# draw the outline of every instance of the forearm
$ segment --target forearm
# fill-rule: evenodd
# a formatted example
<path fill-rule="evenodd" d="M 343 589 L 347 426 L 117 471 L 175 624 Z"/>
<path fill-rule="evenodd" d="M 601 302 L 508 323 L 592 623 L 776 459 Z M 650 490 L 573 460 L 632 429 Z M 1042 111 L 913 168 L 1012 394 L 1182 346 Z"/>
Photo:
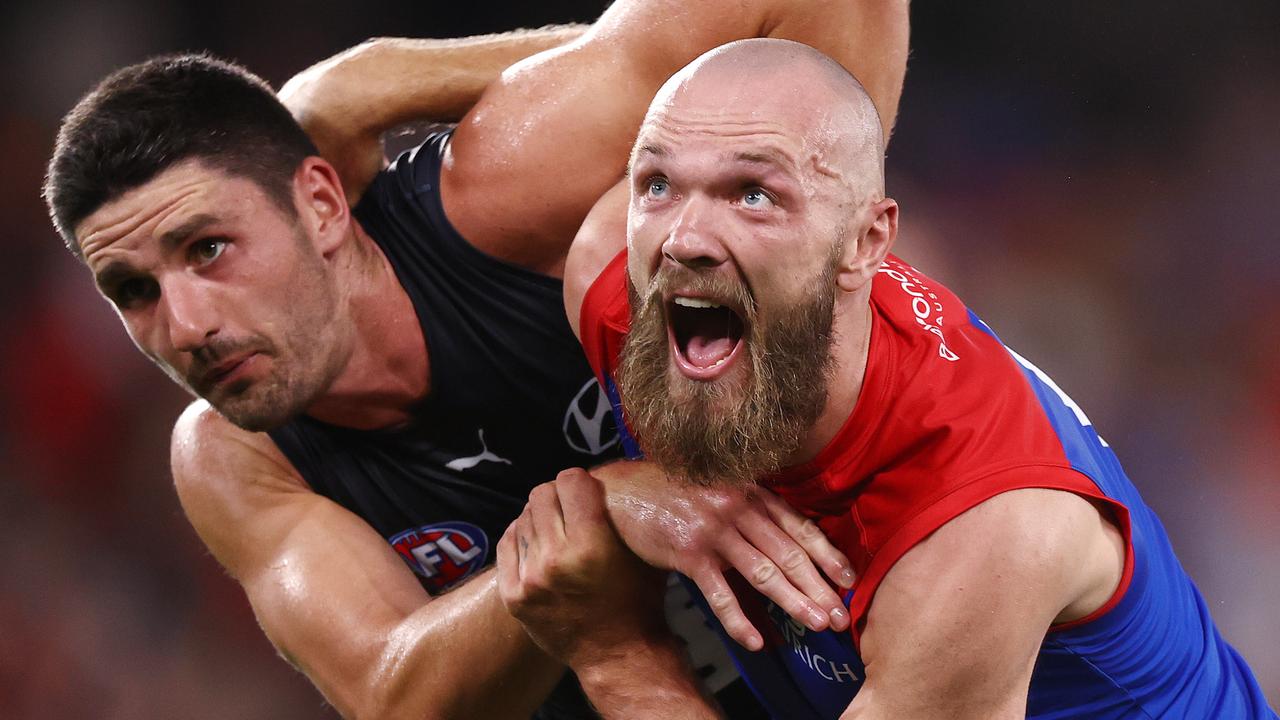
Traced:
<path fill-rule="evenodd" d="M 382 686 L 377 694 L 385 704 L 369 716 L 381 718 L 421 718 L 425 716 L 451 718 L 527 717 L 533 714 L 565 672 L 564 667 L 540 651 L 506 610 L 499 598 L 493 572 L 488 572 L 459 589 L 438 598 L 411 615 L 390 634 L 374 676 Z"/>
<path fill-rule="evenodd" d="M 285 658 L 302 670 L 342 714 L 358 718 L 528 717 L 563 673 L 563 666 L 542 654 L 505 610 L 489 571 L 441 597 L 431 598 L 383 536 L 352 512 L 310 491 L 269 437 L 237 428 L 202 401 L 192 405 L 175 426 L 171 457 L 176 489 L 187 517 L 212 554 L 243 587 L 264 632 Z"/>
<path fill-rule="evenodd" d="M 457 121 L 480 97 L 486 88 L 509 66 L 533 54 L 568 43 L 582 34 L 586 26 L 568 25 L 456 39 L 375 38 L 308 68 L 286 84 L 281 93 L 305 127 L 310 116 L 321 115 L 328 122 L 347 122 L 352 134 L 376 135 L 413 120 Z"/>
<path fill-rule="evenodd" d="M 283 655 L 304 672 L 344 717 L 390 719 L 528 717 L 542 702 L 564 672 L 564 666 L 542 653 L 505 609 L 497 593 L 493 573 L 489 571 L 449 593 L 425 602 L 378 587 L 377 578 L 352 567 L 344 582 L 300 588 L 287 595 L 279 589 L 283 581 L 275 572 L 245 586 L 264 630 Z"/>
<path fill-rule="evenodd" d="M 723 717 L 696 678 L 683 651 L 671 635 L 640 644 L 616 648 L 612 654 L 580 669 L 579 678 L 585 692 L 599 714 L 607 720 L 615 718 L 662 718 L 666 720 L 700 720 Z"/>
<path fill-rule="evenodd" d="M 460 39 L 423 39 L 383 38 L 372 40 L 311 67 L 287 82 L 278 96 L 314 141 L 321 155 L 337 168 L 349 202 L 354 205 L 385 162 L 381 140 L 383 132 L 416 120 L 455 121 L 476 103 L 490 84 L 510 65 L 541 51 L 572 41 L 582 33 L 583 27 L 563 26 Z"/>

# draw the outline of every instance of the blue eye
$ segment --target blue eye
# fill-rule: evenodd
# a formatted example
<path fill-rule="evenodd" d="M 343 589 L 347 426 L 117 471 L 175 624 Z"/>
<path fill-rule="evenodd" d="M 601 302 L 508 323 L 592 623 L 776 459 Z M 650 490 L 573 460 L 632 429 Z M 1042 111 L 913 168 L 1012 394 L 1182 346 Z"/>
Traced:
<path fill-rule="evenodd" d="M 763 207 L 771 201 L 767 194 L 761 188 L 753 188 L 746 191 L 742 197 L 742 202 L 744 206 L 755 208 Z"/>
<path fill-rule="evenodd" d="M 665 179 L 659 178 L 655 178 L 648 181 L 647 186 L 647 193 L 652 197 L 663 197 L 669 190 L 669 184 Z"/>

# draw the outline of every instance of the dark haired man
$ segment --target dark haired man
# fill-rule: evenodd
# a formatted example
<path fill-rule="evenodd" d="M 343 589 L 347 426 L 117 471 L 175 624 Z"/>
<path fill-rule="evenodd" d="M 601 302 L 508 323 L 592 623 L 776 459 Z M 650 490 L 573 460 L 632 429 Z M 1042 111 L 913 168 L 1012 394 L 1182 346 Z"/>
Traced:
<path fill-rule="evenodd" d="M 836 62 L 800 44 L 755 38 L 709 51 L 668 81 L 656 96 L 634 145 L 629 181 L 605 196 L 589 217 L 567 261 L 566 303 L 592 363 L 607 386 L 617 382 L 629 427 L 648 456 L 691 484 L 759 479 L 817 521 L 856 565 L 859 583 L 843 596 L 853 622 L 849 631 L 811 631 L 761 603 L 755 616 L 773 627 L 764 653 L 737 655 L 745 676 L 776 718 L 1011 720 L 1018 718 L 1218 718 L 1276 720 L 1249 668 L 1215 627 L 1202 598 L 1177 561 L 1165 532 L 1080 408 L 1042 372 L 1008 348 L 951 291 L 888 253 L 897 234 L 898 207 L 884 192 L 882 123 L 867 93 Z M 717 716 L 698 693 L 654 695 L 645 689 L 660 669 L 621 655 L 602 663 L 580 646 L 645 617 L 592 613 L 614 584 L 590 559 L 618 552 L 594 485 L 583 471 L 556 480 L 559 504 L 532 501 L 499 543 L 498 574 L 504 600 L 541 646 L 573 667 L 584 657 L 599 678 L 588 691 L 605 717 Z"/>
<path fill-rule="evenodd" d="M 492 573 L 468 581 L 491 555 L 491 541 L 518 512 L 530 488 L 565 467 L 596 462 L 614 450 L 598 421 L 605 407 L 562 315 L 559 277 L 568 243 L 591 205 L 621 174 L 630 140 L 653 90 L 678 66 L 725 40 L 756 35 L 795 37 L 825 48 L 877 83 L 887 122 L 898 102 L 906 47 L 905 2 L 617 2 L 583 36 L 506 72 L 451 134 L 438 134 L 373 180 L 353 214 L 333 166 L 322 160 L 261 85 L 233 67 L 199 58 L 162 59 L 112 75 L 68 115 L 51 165 L 47 193 L 57 228 L 83 258 L 141 350 L 202 399 L 175 426 L 172 457 L 178 492 L 190 520 L 214 554 L 244 586 L 267 635 L 345 715 L 377 718 L 435 716 L 516 717 L 531 713 L 564 672 L 531 644 L 497 599 Z M 670 511 L 636 487 L 619 506 L 618 525 L 646 560 L 693 575 L 728 625 L 747 638 L 750 632 L 719 572 L 730 562 L 813 628 L 844 625 L 838 599 L 802 556 L 807 549 L 831 577 L 841 578 L 838 553 L 774 497 L 724 506 L 725 494 L 688 495 Z M 426 60 L 446 63 L 431 90 L 447 90 L 419 112 L 430 115 L 473 102 L 488 76 L 452 73 L 454 67 L 495 67 L 574 36 L 574 30 L 426 46 Z M 703 552 L 681 554 L 672 523 L 707 522 L 707 497 L 728 516 Z M 679 665 L 680 653 L 665 634 L 640 626 L 626 646 Z M 547 709 L 548 715 L 585 713 L 566 699 Z M 650 495 L 678 492 L 648 484 Z"/>

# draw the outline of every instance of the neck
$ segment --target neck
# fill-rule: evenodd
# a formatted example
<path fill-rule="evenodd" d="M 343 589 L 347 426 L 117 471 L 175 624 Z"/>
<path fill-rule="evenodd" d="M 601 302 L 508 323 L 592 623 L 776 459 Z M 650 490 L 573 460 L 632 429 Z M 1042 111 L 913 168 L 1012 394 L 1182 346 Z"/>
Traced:
<path fill-rule="evenodd" d="M 832 441 L 854 411 L 863 387 L 868 359 L 871 327 L 870 288 L 872 284 L 867 283 L 864 287 L 849 295 L 842 294 L 836 305 L 833 326 L 834 339 L 832 346 L 833 363 L 828 386 L 828 397 L 819 416 L 797 450 L 789 460 L 788 465 L 793 466 L 811 461 Z"/>
<path fill-rule="evenodd" d="M 413 406 L 425 398 L 430 388 L 428 353 L 418 317 L 412 302 L 382 250 L 357 223 L 352 222 L 353 234 L 332 260 L 340 294 L 339 321 L 349 322 L 352 329 L 347 359 L 328 389 L 308 407 L 307 415 L 331 424 L 362 429 L 389 427 L 407 422 Z"/>

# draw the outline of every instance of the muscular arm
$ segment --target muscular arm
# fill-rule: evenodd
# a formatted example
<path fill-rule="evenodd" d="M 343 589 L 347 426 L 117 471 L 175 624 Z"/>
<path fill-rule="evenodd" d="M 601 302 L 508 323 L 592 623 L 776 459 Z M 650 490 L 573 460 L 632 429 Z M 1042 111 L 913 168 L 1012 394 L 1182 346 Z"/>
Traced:
<path fill-rule="evenodd" d="M 309 490 L 267 436 L 238 430 L 201 402 L 188 409 L 175 427 L 171 458 L 179 496 L 190 521 L 215 556 L 242 585 L 265 632 L 284 657 L 301 669 L 344 716 L 362 718 L 528 717 L 541 702 L 564 670 L 535 647 L 502 606 L 491 571 L 441 597 L 431 599 L 383 539 L 358 517 Z"/>
<path fill-rule="evenodd" d="M 622 176 L 629 148 L 653 94 L 670 75 L 707 50 L 734 39 L 762 36 L 780 37 L 805 42 L 835 58 L 861 79 L 880 109 L 886 129 L 892 126 L 905 70 L 908 24 L 906 0 L 711 0 L 693 3 L 682 0 L 621 0 L 610 7 L 585 35 L 570 44 L 532 57 L 508 69 L 458 125 L 442 178 L 443 200 L 452 223 L 475 245 L 495 255 L 544 272 L 559 274 L 570 242 L 595 201 Z"/>
<path fill-rule="evenodd" d="M 1090 502 L 1067 492 L 1027 488 L 1008 492 L 985 502 L 948 523 L 899 559 L 878 589 L 860 645 L 868 679 L 840 720 L 1013 720 L 1025 716 L 1029 680 L 1040 645 L 1050 625 L 1082 618 L 1105 604 L 1119 584 L 1124 562 L 1124 540 Z M 606 717 L 715 717 L 715 710 L 693 686 L 688 671 L 679 664 L 648 665 L 645 655 L 635 653 L 614 658 L 604 657 L 574 664 L 588 694 Z M 651 676 L 658 692 L 644 693 Z"/>
<path fill-rule="evenodd" d="M 511 64 L 537 53 L 566 43 L 581 35 L 585 26 L 555 26 L 539 29 L 455 39 L 376 38 L 320 62 L 291 78 L 281 89 L 278 96 L 312 138 L 323 156 L 337 167 L 349 201 L 353 205 L 384 163 L 381 139 L 382 133 L 409 122 L 422 120 L 455 121 L 476 103 L 488 86 Z"/>
<path fill-rule="evenodd" d="M 882 718 L 1002 720 L 1024 717 L 1030 678 L 1038 651 L 1049 625 L 1081 618 L 1103 605 L 1116 590 L 1124 565 L 1124 540 L 1087 500 L 1064 491 L 1025 489 L 1003 493 L 962 514 L 904 555 L 883 579 L 871 606 L 860 649 L 867 670 L 867 681 L 841 720 L 878 720 Z"/>
<path fill-rule="evenodd" d="M 774 14 L 782 19 L 769 34 L 805 42 L 835 58 L 860 80 L 878 109 L 887 142 L 892 131 L 905 76 L 909 27 L 907 2 L 828 3 L 825 12 L 843 16 L 837 20 L 815 11 Z M 617 182 L 601 195 L 591 197 L 594 203 L 577 229 L 563 268 L 565 307 L 571 325 L 577 333 L 582 301 L 587 290 L 607 264 L 625 245 L 628 190 L 625 182 Z M 630 130 L 633 136 L 640 119 L 638 115 Z"/>
<path fill-rule="evenodd" d="M 596 710 L 605 718 L 666 718 L 691 720 L 717 717 L 717 711 L 692 672 L 684 652 L 664 624 L 662 616 L 662 578 L 625 547 L 608 519 L 601 480 L 580 469 L 563 471 L 554 482 L 535 487 L 522 514 L 507 529 L 497 546 L 497 578 L 503 602 L 545 652 L 575 669 Z"/>

